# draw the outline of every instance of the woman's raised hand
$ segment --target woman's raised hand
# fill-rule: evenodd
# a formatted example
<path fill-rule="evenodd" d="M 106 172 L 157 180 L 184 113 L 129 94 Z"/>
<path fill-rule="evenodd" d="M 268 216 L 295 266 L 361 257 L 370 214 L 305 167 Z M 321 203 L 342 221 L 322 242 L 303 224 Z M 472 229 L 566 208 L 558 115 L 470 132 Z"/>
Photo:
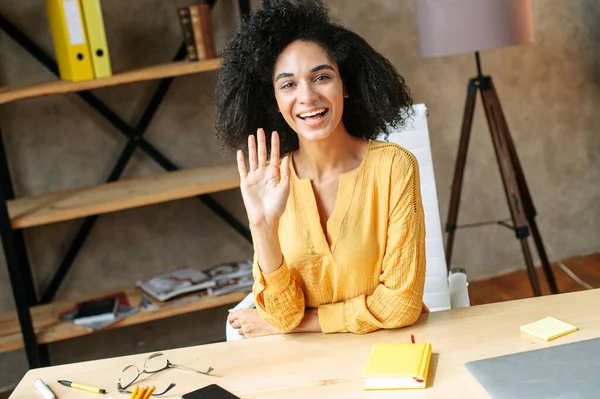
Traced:
<path fill-rule="evenodd" d="M 288 156 L 284 157 L 280 164 L 279 160 L 280 144 L 277 132 L 273 132 L 271 139 L 271 153 L 270 162 L 267 164 L 267 154 L 265 133 L 263 129 L 257 129 L 257 141 L 252 134 L 248 139 L 249 172 L 247 173 L 243 151 L 237 150 L 237 163 L 241 181 L 240 185 L 244 204 L 250 220 L 251 225 L 258 225 L 275 226 L 284 212 L 290 189 L 289 160 Z"/>

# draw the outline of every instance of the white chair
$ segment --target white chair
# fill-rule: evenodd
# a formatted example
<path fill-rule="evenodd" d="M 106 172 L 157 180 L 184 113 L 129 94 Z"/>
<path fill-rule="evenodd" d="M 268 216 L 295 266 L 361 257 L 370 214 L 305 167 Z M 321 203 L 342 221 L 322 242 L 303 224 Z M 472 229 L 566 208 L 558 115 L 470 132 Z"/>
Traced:
<path fill-rule="evenodd" d="M 408 122 L 406 127 L 390 134 L 387 140 L 405 148 L 414 154 L 417 159 L 419 165 L 422 199 L 424 209 L 426 230 L 426 257 L 427 267 L 423 301 L 432 312 L 470 306 L 466 276 L 462 269 L 448 273 L 446 264 L 434 172 L 427 120 L 428 112 L 426 104 L 415 104 L 413 108 L 414 114 Z M 227 341 L 243 339 L 227 321 L 226 326 L 226 335 Z M 251 293 L 233 309 L 254 307 L 253 293 Z"/>
<path fill-rule="evenodd" d="M 388 141 L 399 145 L 413 153 L 417 159 L 419 166 L 422 200 L 424 209 L 426 230 L 426 260 L 427 264 L 424 297 L 424 301 L 431 312 L 470 306 L 465 272 L 461 269 L 455 269 L 449 274 L 447 270 L 436 186 L 427 119 L 428 111 L 425 104 L 416 104 L 412 107 L 413 115 L 404 128 L 389 134 Z"/>

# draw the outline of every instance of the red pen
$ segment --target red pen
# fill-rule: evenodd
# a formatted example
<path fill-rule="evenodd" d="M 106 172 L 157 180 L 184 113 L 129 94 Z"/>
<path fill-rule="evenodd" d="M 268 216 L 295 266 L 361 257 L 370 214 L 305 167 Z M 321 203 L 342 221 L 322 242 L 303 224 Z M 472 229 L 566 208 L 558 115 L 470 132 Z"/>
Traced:
<path fill-rule="evenodd" d="M 413 377 L 414 380 L 419 383 L 423 383 L 425 381 L 422 379 L 417 377 Z M 415 341 L 414 334 L 411 334 L 411 343 L 414 344 L 415 344 Z"/>

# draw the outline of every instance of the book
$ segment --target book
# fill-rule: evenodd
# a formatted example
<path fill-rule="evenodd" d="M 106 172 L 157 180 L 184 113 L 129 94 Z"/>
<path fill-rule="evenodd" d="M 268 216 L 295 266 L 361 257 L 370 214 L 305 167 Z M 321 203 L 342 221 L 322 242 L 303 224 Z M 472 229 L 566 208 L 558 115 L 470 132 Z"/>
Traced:
<path fill-rule="evenodd" d="M 84 323 L 77 324 L 85 328 L 89 331 L 96 331 L 101 329 L 112 325 L 138 312 L 139 310 L 138 308 L 126 305 L 119 304 L 116 314 L 114 318 L 110 320 L 100 321 L 95 321 Z"/>
<path fill-rule="evenodd" d="M 130 306 L 129 301 L 125 292 L 120 292 L 106 296 L 100 297 L 87 301 L 78 303 L 73 307 L 59 314 L 59 319 L 81 326 L 90 331 L 97 330 L 113 324 L 137 312 L 138 308 Z"/>
<path fill-rule="evenodd" d="M 577 327 L 552 317 L 547 317 L 538 321 L 521 326 L 520 329 L 523 333 L 548 341 L 555 339 L 573 332 L 577 331 Z"/>
<path fill-rule="evenodd" d="M 71 321 L 75 324 L 80 325 L 95 322 L 99 322 L 110 321 L 115 319 L 119 304 L 119 299 L 115 297 L 98 300 L 93 300 L 79 303 Z"/>
<path fill-rule="evenodd" d="M 367 361 L 362 376 L 365 380 L 364 390 L 410 389 L 422 389 L 426 387 L 428 373 L 432 350 L 431 343 L 421 343 L 393 344 L 374 344 Z"/>
<path fill-rule="evenodd" d="M 252 267 L 253 263 L 252 260 L 242 260 L 244 261 L 231 262 L 220 264 L 210 269 L 204 271 L 190 267 L 186 267 L 173 270 L 157 275 L 146 280 L 139 280 L 136 285 L 140 288 L 147 294 L 159 301 L 163 302 L 186 293 L 196 293 L 202 296 L 215 296 L 237 291 L 248 290 L 253 285 Z"/>
<path fill-rule="evenodd" d="M 190 5 L 189 10 L 194 38 L 196 51 L 198 60 L 202 61 L 207 59 L 206 50 L 204 41 L 204 37 L 202 27 L 200 13 L 200 5 Z"/>
<path fill-rule="evenodd" d="M 183 40 L 185 44 L 186 48 L 187 56 L 188 60 L 193 61 L 198 61 L 198 55 L 197 55 L 191 20 L 189 8 L 187 7 L 183 7 L 178 10 L 180 25 L 182 30 Z"/>
<path fill-rule="evenodd" d="M 210 7 L 209 5 L 204 3 L 198 6 L 200 13 L 201 25 L 203 36 L 204 45 L 207 59 L 212 59 L 217 57 L 216 52 L 213 33 L 212 21 Z"/>
<path fill-rule="evenodd" d="M 214 286 L 208 289 L 208 296 L 216 296 L 238 291 L 250 290 L 254 282 L 252 272 L 253 264 L 253 260 L 247 260 L 235 262 L 225 263 L 208 270 L 207 272 L 214 284 Z"/>
<path fill-rule="evenodd" d="M 182 268 L 166 272 L 153 277 L 147 280 L 141 280 L 137 282 L 137 286 L 145 292 L 160 301 L 165 301 L 180 295 L 191 292 L 203 290 L 215 286 L 215 284 L 205 272 L 191 267 Z"/>

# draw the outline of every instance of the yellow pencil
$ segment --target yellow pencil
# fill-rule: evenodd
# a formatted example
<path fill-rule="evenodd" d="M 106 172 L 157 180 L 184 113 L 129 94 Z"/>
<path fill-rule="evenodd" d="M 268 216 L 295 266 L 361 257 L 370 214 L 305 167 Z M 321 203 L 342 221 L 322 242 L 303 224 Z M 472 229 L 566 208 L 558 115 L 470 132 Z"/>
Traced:
<path fill-rule="evenodd" d="M 149 399 L 154 391 L 155 390 L 155 386 L 150 386 L 148 390 L 145 394 L 142 399 Z"/>
<path fill-rule="evenodd" d="M 136 399 L 138 391 L 139 391 L 139 387 L 137 385 L 133 390 L 131 394 L 129 399 Z"/>
<path fill-rule="evenodd" d="M 135 399 L 142 399 L 145 394 L 147 390 L 147 389 L 146 385 L 139 390 Z"/>

